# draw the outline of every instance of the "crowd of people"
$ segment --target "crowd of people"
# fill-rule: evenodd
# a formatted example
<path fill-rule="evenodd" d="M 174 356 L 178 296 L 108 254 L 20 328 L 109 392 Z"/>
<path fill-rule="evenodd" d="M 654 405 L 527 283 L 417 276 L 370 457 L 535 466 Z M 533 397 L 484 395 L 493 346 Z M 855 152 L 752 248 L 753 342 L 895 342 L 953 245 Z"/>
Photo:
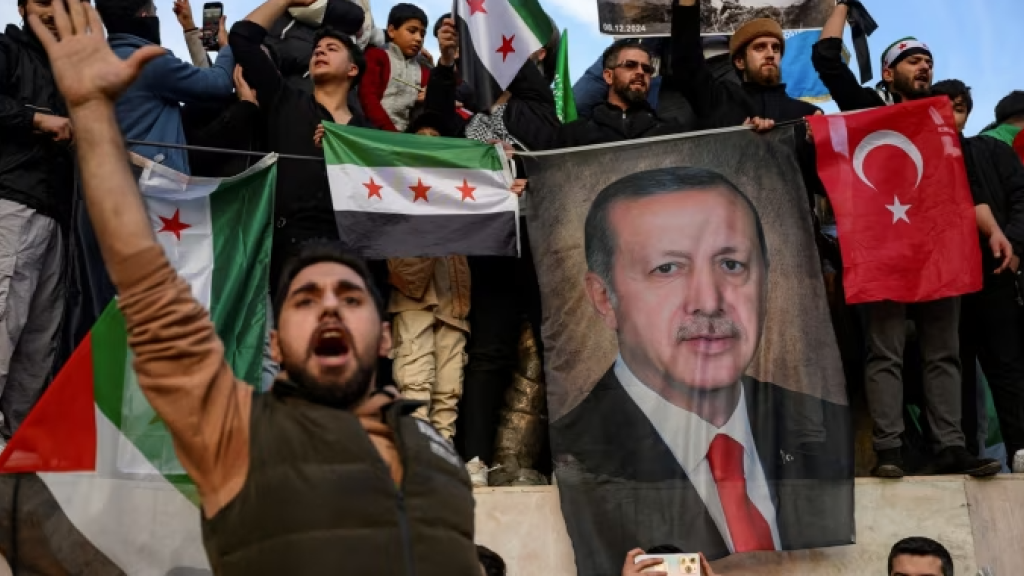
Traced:
<path fill-rule="evenodd" d="M 206 544 L 224 574 L 285 572 L 322 558 L 357 557 L 367 541 L 356 538 L 308 539 L 299 554 L 256 545 L 275 535 L 244 530 L 244 526 L 272 524 L 279 535 L 319 517 L 325 529 L 344 533 L 361 514 L 327 507 L 332 465 L 362 464 L 350 479 L 368 507 L 395 497 L 367 480 L 383 462 L 413 520 L 379 530 L 408 530 L 438 545 L 410 546 L 407 555 L 386 560 L 426 567 L 420 573 L 478 572 L 470 492 L 459 489 L 468 465 L 474 485 L 487 485 L 487 470 L 494 465 L 501 407 L 520 366 L 522 326 L 528 322 L 538 347 L 542 309 L 524 221 L 523 257 L 406 258 L 365 264 L 331 247 L 338 236 L 325 168 L 300 157 L 323 157 L 324 122 L 433 137 L 471 138 L 521 152 L 582 146 L 741 125 L 761 132 L 823 111 L 785 93 L 780 67 L 787 40 L 778 22 L 758 18 L 734 32 L 728 47 L 736 75 L 717 77 L 708 67 L 701 42 L 699 0 L 673 1 L 671 40 L 657 53 L 639 39 L 616 39 L 576 86 L 581 118 L 562 124 L 551 87 L 558 34 L 530 58 L 497 101 L 482 103 L 460 76 L 459 34 L 451 14 L 432 20 L 415 4 L 395 4 L 384 27 L 374 23 L 366 0 L 268 0 L 230 27 L 222 20 L 211 61 L 187 0 L 174 3 L 191 62 L 163 52 L 153 0 L 95 0 L 95 7 L 38 0 L 18 0 L 24 26 L 10 25 L 0 37 L 0 438 L 12 437 L 54 374 L 67 288 L 72 197 L 82 194 L 114 287 L 132 332 L 140 385 L 163 389 L 149 398 L 175 437 L 178 455 L 202 494 Z M 904 355 L 910 318 L 920 345 L 928 430 L 936 450 L 924 473 L 994 475 L 1024 453 L 1024 324 L 1019 255 L 1024 253 L 1024 167 L 1011 146 L 1024 124 L 1024 91 L 1001 100 L 991 127 L 978 137 L 961 137 L 984 253 L 985 288 L 978 294 L 919 304 L 873 303 L 860 306 L 865 352 L 862 366 L 879 478 L 898 478 L 911 471 L 904 461 Z M 263 152 L 279 152 L 269 299 L 273 304 L 274 336 L 268 337 L 264 381 L 255 384 L 274 395 L 255 395 L 226 370 L 212 328 L 159 251 L 123 160 L 123 137 L 132 142 L 129 150 L 187 175 L 221 177 L 240 173 Z M 909 37 L 896 41 L 882 55 L 880 85 L 865 89 L 844 61 L 842 37 L 853 1 L 839 0 L 813 51 L 813 65 L 841 111 L 860 110 L 938 95 L 950 98 L 961 132 L 973 107 L 970 90 L 961 80 L 933 81 L 933 56 L 925 43 Z M 979 455 L 975 385 L 966 376 L 977 360 L 992 391 L 1007 455 L 1005 463 Z M 825 197 L 807 128 L 800 123 L 795 153 L 810 197 Z M 340 439 L 360 430 L 373 441 L 344 453 L 307 444 L 310 420 L 323 438 Z M 316 349 L 331 342 L 358 356 L 355 367 L 318 363 Z M 329 384 L 350 382 L 356 368 L 377 377 L 353 394 L 332 394 Z M 252 506 L 266 491 L 296 495 L 270 508 Z M 346 408 L 352 419 L 326 422 L 319 405 Z M 421 444 L 400 442 L 425 422 L 433 425 Z M 529 209 L 529 174 L 512 187 Z M 108 35 L 102 48 L 96 39 L 94 18 L 101 18 Z M 460 465 L 418 458 L 422 447 Z M 437 36 L 437 60 L 423 48 L 427 34 Z M 193 390 L 176 389 L 187 365 Z M 165 339 L 192 333 L 170 350 Z M 243 154 L 211 153 L 208 148 L 235 150 Z M 408 401 L 393 402 L 395 387 Z M 427 481 L 435 492 L 416 492 Z M 281 465 L 296 475 L 273 473 Z"/>

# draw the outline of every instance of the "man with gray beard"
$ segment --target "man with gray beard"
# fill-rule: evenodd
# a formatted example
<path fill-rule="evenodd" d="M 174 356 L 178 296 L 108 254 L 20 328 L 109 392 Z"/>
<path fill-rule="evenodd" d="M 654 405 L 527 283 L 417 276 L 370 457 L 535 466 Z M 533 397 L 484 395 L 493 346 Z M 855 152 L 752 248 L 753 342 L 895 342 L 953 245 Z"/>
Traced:
<path fill-rule="evenodd" d="M 574 490 L 559 490 L 568 529 L 574 542 L 599 542 L 610 558 L 620 558 L 631 549 L 650 545 L 649 537 L 716 559 L 731 553 L 826 546 L 850 538 L 842 526 L 828 526 L 829 511 L 852 504 L 852 491 L 843 492 L 842 479 L 852 476 L 848 409 L 745 376 L 758 348 L 766 311 L 769 265 L 767 244 L 758 213 L 749 198 L 721 174 L 700 168 L 682 167 L 644 171 L 622 178 L 598 193 L 585 222 L 586 293 L 605 325 L 616 333 L 620 355 L 580 405 L 552 424 L 552 449 L 559 481 L 569 480 Z M 666 518 L 626 518 L 625 508 L 669 511 Z M 797 430 L 810 411 L 817 411 L 826 430 Z M 577 552 L 576 562 L 600 562 Z M 594 566 L 579 573 L 604 573 L 604 567 Z"/>
<path fill-rule="evenodd" d="M 609 87 L 607 101 L 594 107 L 590 117 L 582 118 L 561 127 L 557 139 L 557 148 L 576 147 L 678 133 L 687 130 L 682 124 L 660 118 L 649 104 L 647 98 L 654 71 L 651 54 L 648 48 L 635 40 L 619 40 L 612 44 L 602 56 L 604 78 Z"/>

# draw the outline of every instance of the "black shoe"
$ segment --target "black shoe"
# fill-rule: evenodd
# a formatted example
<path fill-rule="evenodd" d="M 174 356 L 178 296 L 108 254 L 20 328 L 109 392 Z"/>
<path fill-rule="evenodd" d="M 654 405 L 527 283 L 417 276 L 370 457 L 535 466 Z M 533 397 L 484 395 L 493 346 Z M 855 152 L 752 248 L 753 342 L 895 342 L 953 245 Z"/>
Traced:
<path fill-rule="evenodd" d="M 881 478 L 896 479 L 904 477 L 904 468 L 901 451 L 901 447 L 892 449 L 880 450 L 876 452 L 877 459 L 876 466 L 871 472 L 873 476 Z"/>
<path fill-rule="evenodd" d="M 947 447 L 940 451 L 934 463 L 929 468 L 932 474 L 939 475 L 966 474 L 975 477 L 984 477 L 996 475 L 1002 470 L 1002 464 L 995 459 L 979 458 L 972 455 L 963 447 Z"/>

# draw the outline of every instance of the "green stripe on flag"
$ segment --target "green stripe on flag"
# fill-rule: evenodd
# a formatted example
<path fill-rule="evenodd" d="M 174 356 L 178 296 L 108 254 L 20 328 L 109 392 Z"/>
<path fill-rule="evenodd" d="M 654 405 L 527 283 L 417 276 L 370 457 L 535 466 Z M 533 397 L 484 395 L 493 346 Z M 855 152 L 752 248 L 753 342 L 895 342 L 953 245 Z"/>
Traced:
<path fill-rule="evenodd" d="M 502 161 L 494 145 L 463 138 L 424 138 L 416 135 L 344 126 L 324 121 L 325 131 L 324 145 L 325 157 L 327 165 L 347 164 L 370 167 L 431 168 L 447 168 L 477 170 L 497 172 L 503 170 Z"/>
<path fill-rule="evenodd" d="M 508 0 L 510 6 L 514 9 L 542 46 L 547 45 L 552 35 L 553 31 L 551 20 L 541 6 L 537 0 Z"/>
<path fill-rule="evenodd" d="M 275 163 L 265 170 L 248 174 L 215 191 L 210 197 L 211 215 L 213 222 L 214 256 L 213 283 L 210 312 L 219 336 L 224 343 L 227 359 L 237 377 L 251 384 L 260 383 L 262 358 L 266 331 L 267 300 L 271 252 L 273 193 L 277 167 Z"/>
<path fill-rule="evenodd" d="M 125 321 L 115 301 L 111 301 L 92 328 L 90 334 L 93 364 L 93 385 L 95 402 L 104 415 L 116 426 L 120 429 L 122 420 L 123 390 L 128 355 L 127 336 Z"/>

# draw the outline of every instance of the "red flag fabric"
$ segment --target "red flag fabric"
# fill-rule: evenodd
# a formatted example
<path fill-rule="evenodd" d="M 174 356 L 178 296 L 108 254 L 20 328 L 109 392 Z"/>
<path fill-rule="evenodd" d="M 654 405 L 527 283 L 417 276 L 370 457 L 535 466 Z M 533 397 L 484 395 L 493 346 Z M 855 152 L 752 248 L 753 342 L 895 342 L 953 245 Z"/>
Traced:
<path fill-rule="evenodd" d="M 1024 130 L 1022 130 L 1013 141 L 1013 147 L 1016 152 L 1020 158 L 1024 161 Z"/>
<path fill-rule="evenodd" d="M 981 252 L 972 199 L 950 101 L 944 96 L 846 114 L 807 117 L 814 135 L 819 173 L 836 215 L 847 302 L 851 304 L 890 300 L 909 304 L 976 292 L 982 288 Z"/>

